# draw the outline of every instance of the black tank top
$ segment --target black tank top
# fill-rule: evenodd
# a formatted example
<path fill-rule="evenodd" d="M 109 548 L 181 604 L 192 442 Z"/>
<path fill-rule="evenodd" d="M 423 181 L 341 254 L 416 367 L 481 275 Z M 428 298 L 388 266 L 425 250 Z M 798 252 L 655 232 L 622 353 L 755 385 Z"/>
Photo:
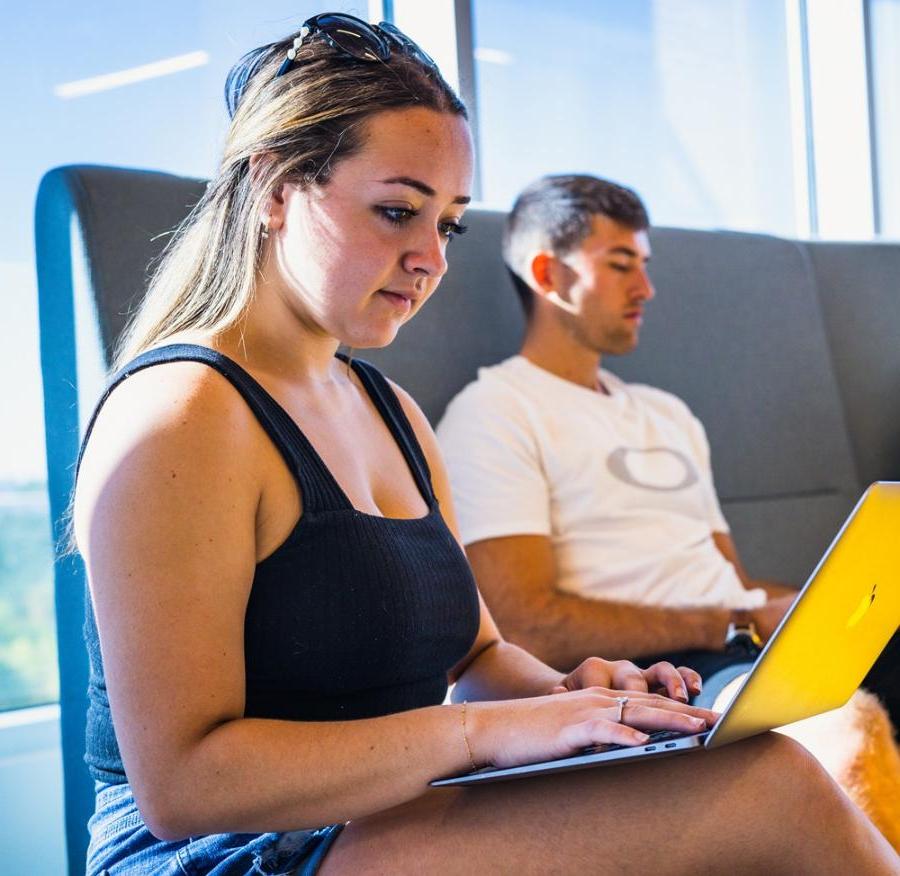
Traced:
<path fill-rule="evenodd" d="M 382 375 L 371 365 L 354 359 L 353 368 L 397 442 L 429 510 L 424 517 L 412 519 L 385 518 L 356 511 L 324 463 L 288 413 L 242 368 L 220 353 L 196 345 L 173 345 L 141 354 L 114 376 L 90 420 L 82 446 L 82 454 L 101 406 L 119 383 L 143 368 L 174 361 L 195 361 L 208 364 L 227 378 L 241 394 L 295 475 L 302 498 L 303 514 L 285 542 L 256 567 L 245 616 L 246 717 L 315 721 L 367 718 L 441 703 L 446 695 L 448 670 L 469 651 L 478 630 L 479 606 L 474 579 L 464 555 L 440 514 L 425 456 L 395 393 Z M 126 780 L 112 721 L 94 615 L 88 595 L 85 635 L 90 661 L 86 758 L 92 777 L 109 783 Z"/>

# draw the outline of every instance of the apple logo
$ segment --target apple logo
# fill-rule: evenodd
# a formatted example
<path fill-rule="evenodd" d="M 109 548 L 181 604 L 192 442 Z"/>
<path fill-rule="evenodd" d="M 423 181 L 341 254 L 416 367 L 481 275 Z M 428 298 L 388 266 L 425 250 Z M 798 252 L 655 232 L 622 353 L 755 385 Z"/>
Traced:
<path fill-rule="evenodd" d="M 859 623 L 859 622 L 874 602 L 876 595 L 877 584 L 873 584 L 871 592 L 863 597 L 859 604 L 850 617 L 846 625 L 848 629 Z"/>

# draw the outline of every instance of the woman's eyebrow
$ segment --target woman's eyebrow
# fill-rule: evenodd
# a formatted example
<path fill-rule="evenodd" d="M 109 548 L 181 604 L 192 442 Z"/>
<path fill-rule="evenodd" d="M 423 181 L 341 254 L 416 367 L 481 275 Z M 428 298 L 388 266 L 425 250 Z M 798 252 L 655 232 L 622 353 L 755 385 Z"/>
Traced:
<path fill-rule="evenodd" d="M 402 176 L 398 176 L 379 181 L 384 184 L 401 184 L 413 188 L 428 197 L 434 197 L 437 193 L 431 186 L 419 180 L 413 178 Z M 471 201 L 471 197 L 467 196 L 457 196 L 452 203 L 463 204 L 467 204 Z"/>

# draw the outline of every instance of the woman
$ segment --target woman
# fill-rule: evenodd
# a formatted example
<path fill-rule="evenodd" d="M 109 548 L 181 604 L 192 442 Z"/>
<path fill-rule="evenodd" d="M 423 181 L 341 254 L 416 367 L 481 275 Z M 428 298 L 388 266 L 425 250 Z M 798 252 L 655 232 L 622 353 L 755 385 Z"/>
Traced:
<path fill-rule="evenodd" d="M 445 253 L 469 199 L 473 151 L 464 109 L 425 54 L 389 24 L 376 30 L 346 15 L 310 18 L 299 36 L 251 52 L 232 70 L 226 92 L 233 119 L 220 171 L 172 245 L 123 344 L 115 376 L 85 439 L 75 502 L 75 533 L 88 570 L 95 623 L 87 629 L 93 669 L 87 757 L 98 786 L 88 866 L 89 873 L 275 873 L 620 871 L 631 865 L 678 873 L 739 867 L 827 871 L 888 872 L 898 863 L 891 850 L 801 748 L 770 735 L 705 756 L 464 790 L 429 790 L 428 780 L 486 764 L 512 764 L 556 757 L 596 743 L 635 744 L 656 728 L 696 732 L 715 717 L 685 703 L 700 681 L 690 669 L 591 660 L 566 677 L 503 641 L 479 598 L 456 536 L 447 479 L 428 423 L 411 398 L 369 366 L 334 358 L 339 344 L 360 348 L 386 345 L 432 294 L 446 269 Z M 448 680 L 455 681 L 455 705 L 442 705 Z"/>

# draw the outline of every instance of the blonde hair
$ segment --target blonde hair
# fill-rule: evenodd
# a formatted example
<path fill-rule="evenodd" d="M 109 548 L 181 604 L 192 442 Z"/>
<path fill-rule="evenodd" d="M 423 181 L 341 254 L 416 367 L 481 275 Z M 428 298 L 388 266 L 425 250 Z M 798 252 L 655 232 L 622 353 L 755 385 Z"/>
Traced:
<path fill-rule="evenodd" d="M 118 343 L 113 367 L 115 371 L 143 351 L 185 330 L 200 330 L 214 334 L 235 326 L 251 302 L 263 248 L 262 222 L 270 193 L 282 182 L 325 185 L 335 165 L 363 147 L 366 120 L 380 111 L 410 107 L 423 107 L 466 117 L 465 107 L 436 69 L 428 67 L 410 55 L 396 49 L 387 61 L 371 62 L 352 58 L 316 36 L 303 42 L 292 68 L 285 76 L 275 75 L 293 41 L 293 36 L 249 52 L 232 69 L 226 85 L 226 98 L 233 116 L 219 168 L 199 203 L 175 231 L 160 260 L 145 297 Z"/>

